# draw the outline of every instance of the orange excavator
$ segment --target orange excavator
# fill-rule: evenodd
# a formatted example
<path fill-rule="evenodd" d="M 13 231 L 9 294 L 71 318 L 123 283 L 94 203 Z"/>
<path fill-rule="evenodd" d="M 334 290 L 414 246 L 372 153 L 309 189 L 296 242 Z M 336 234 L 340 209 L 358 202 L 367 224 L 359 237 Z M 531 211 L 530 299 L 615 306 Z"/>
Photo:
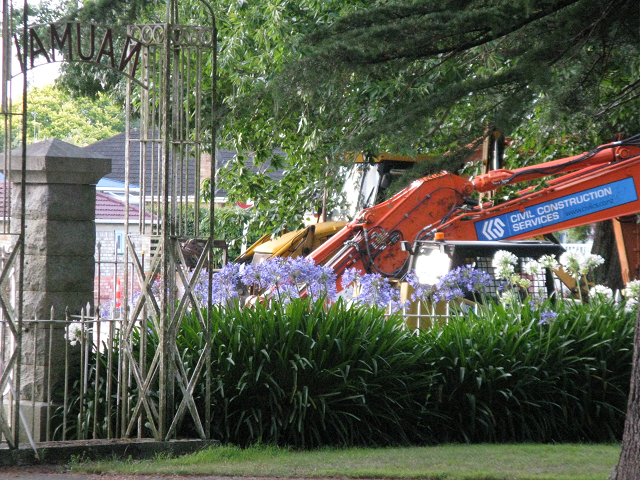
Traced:
<path fill-rule="evenodd" d="M 640 213 L 640 134 L 624 140 L 602 145 L 587 153 L 514 170 L 497 169 L 470 179 L 446 172 L 416 180 L 408 187 L 383 203 L 363 210 L 339 232 L 309 255 L 316 263 L 331 266 L 340 278 L 346 268 L 354 267 L 362 273 L 376 272 L 391 278 L 402 278 L 408 268 L 409 253 L 403 249 L 404 242 L 436 239 L 478 241 L 516 240 L 535 237 L 578 226 L 615 218 L 614 227 L 625 283 L 640 276 L 640 232 L 635 214 Z M 545 178 L 543 183 L 523 189 L 511 200 L 499 204 L 493 201 L 479 201 L 473 198 L 474 193 L 490 192 L 505 186 Z"/>

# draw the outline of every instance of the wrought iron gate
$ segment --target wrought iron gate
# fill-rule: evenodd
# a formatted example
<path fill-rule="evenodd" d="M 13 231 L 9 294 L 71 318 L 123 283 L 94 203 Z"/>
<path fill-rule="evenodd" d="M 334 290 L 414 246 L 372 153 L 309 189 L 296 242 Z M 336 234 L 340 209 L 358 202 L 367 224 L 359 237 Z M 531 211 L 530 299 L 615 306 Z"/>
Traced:
<path fill-rule="evenodd" d="M 133 401 L 124 388 L 119 390 L 118 436 L 131 437 L 143 419 L 156 440 L 166 440 L 175 436 L 177 427 L 188 413 L 200 438 L 210 438 L 211 411 L 210 352 L 211 338 L 211 268 L 215 243 L 213 239 L 214 201 L 209 202 L 208 227 L 200 232 L 201 180 L 201 156 L 206 150 L 212 153 L 211 171 L 205 172 L 215 186 L 216 90 L 216 66 L 217 35 L 213 9 L 206 1 L 200 0 L 208 16 L 205 26 L 180 25 L 176 0 L 168 0 L 165 24 L 131 25 L 121 37 L 122 55 L 115 55 L 113 40 L 117 33 L 114 29 L 75 22 L 61 22 L 48 25 L 27 26 L 25 18 L 21 27 L 12 24 L 10 0 L 3 0 L 3 57 L 2 110 L 5 136 L 4 173 L 9 169 L 12 117 L 22 118 L 23 173 L 26 159 L 27 71 L 38 64 L 56 61 L 55 54 L 71 53 L 76 46 L 71 37 L 77 34 L 77 49 L 83 31 L 89 30 L 93 43 L 96 30 L 104 29 L 102 47 L 88 55 L 76 54 L 72 61 L 87 61 L 120 72 L 126 80 L 125 248 L 123 265 L 133 265 L 134 278 L 124 275 L 122 294 L 126 300 L 133 283 L 141 286 L 141 294 L 134 304 L 122 310 L 118 359 L 121 378 L 131 378 L 140 395 Z M 3 322 L 2 336 L 12 336 L 4 365 L 0 365 L 0 393 L 11 387 L 19 390 L 21 372 L 20 363 L 22 343 L 22 278 L 24 219 L 23 212 L 17 234 L 11 237 L 12 249 L 2 260 L 0 275 L 0 312 Z M 186 308 L 194 310 L 204 334 L 205 345 L 193 371 L 186 373 L 174 340 Z M 14 394 L 11 420 L 0 410 L 0 433 L 14 449 L 19 445 L 19 398 Z M 156 331 L 160 342 L 149 365 L 135 352 L 134 333 L 145 332 L 149 326 Z M 199 274 L 205 269 L 209 278 L 208 309 L 199 308 L 193 290 Z M 190 239 L 199 239 L 204 246 L 194 269 L 188 268 L 181 247 Z M 12 78 L 24 77 L 23 104 L 17 111 L 11 105 Z M 139 230 L 130 230 L 129 204 L 140 204 Z M 205 405 L 196 406 L 193 394 L 196 382 L 205 382 Z M 18 48 L 22 71 L 17 74 L 11 70 L 14 37 Z M 146 265 L 132 237 L 143 237 L 149 246 Z M 139 130 L 132 127 L 133 116 L 139 117 Z M 154 293 L 151 286 L 159 280 L 162 287 Z M 181 391 L 181 401 L 176 405 L 176 389 Z M 11 289 L 3 288 L 9 280 L 15 281 Z M 13 298 L 7 298 L 7 291 L 13 292 Z M 5 193 L 4 206 L 10 204 Z M 150 211 L 152 220 L 145 221 Z"/>

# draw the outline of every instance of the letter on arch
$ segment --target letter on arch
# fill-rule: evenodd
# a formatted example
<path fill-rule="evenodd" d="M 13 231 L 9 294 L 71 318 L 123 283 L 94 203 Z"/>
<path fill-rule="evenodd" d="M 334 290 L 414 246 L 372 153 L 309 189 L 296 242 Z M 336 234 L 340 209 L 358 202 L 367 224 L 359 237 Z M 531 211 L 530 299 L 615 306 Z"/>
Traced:
<path fill-rule="evenodd" d="M 131 76 L 135 76 L 140 52 L 141 48 L 141 44 L 137 43 L 130 49 L 131 39 L 127 37 L 122 53 L 121 60 L 118 69 L 121 73 L 134 56 L 133 65 L 132 69 Z M 127 50 L 131 50 L 127 56 Z"/>
<path fill-rule="evenodd" d="M 111 29 L 107 28 L 100 49 L 99 53 L 96 60 L 96 63 L 100 64 L 102 56 L 108 56 L 110 60 L 111 67 L 115 69 L 115 60 L 113 47 L 112 34 Z"/>
<path fill-rule="evenodd" d="M 62 54 L 66 42 L 67 43 L 68 51 L 68 57 L 65 59 L 72 62 L 73 58 L 73 48 L 71 30 L 71 23 L 67 23 L 61 40 L 59 36 L 55 24 L 50 24 L 51 49 L 51 53 L 52 61 L 56 62 L 55 55 L 55 49 L 58 48 Z"/>
<path fill-rule="evenodd" d="M 32 69 L 34 66 L 34 61 L 37 55 L 43 54 L 49 64 L 51 61 L 47 52 L 42 42 L 34 28 L 29 28 L 30 44 L 30 64 Z M 34 44 L 39 45 L 37 50 L 34 49 Z"/>
<path fill-rule="evenodd" d="M 79 23 L 80 22 L 76 23 L 77 33 L 77 39 L 76 37 L 77 45 L 77 51 L 79 56 L 81 60 L 88 61 L 92 61 L 95 51 L 95 25 L 90 25 L 90 43 L 91 47 L 90 54 L 87 56 L 82 53 L 81 25 L 80 23 Z"/>

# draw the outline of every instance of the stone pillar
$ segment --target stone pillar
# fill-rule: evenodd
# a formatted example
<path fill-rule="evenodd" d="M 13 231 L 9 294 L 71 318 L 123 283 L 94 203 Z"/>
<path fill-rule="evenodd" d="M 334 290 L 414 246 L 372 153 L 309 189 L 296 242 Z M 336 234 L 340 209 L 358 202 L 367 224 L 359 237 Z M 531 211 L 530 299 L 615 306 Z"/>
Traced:
<path fill-rule="evenodd" d="M 23 318 L 24 324 L 22 352 L 21 395 L 23 410 L 32 421 L 35 441 L 44 440 L 44 428 L 47 394 L 49 331 L 48 325 L 35 326 L 29 319 L 49 319 L 53 306 L 56 319 L 63 319 L 67 306 L 71 314 L 78 314 L 88 304 L 93 304 L 94 292 L 94 271 L 96 182 L 111 171 L 111 160 L 85 151 L 78 147 L 56 139 L 36 143 L 27 147 L 25 230 L 25 256 L 23 298 Z M 19 233 L 21 210 L 21 149 L 12 151 L 10 178 L 12 185 L 12 198 L 11 227 L 12 233 Z M 64 362 L 65 342 L 63 326 L 59 326 L 54 331 L 52 345 L 52 389 L 62 384 L 64 377 Z M 36 403 L 36 411 L 32 411 L 33 398 Z"/>

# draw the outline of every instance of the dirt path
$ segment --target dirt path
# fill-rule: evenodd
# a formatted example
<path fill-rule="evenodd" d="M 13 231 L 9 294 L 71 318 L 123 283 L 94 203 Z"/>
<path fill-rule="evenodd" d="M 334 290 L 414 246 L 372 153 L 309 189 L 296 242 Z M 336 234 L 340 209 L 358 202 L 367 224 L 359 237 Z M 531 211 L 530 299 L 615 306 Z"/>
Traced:
<path fill-rule="evenodd" d="M 85 474 L 73 473 L 69 471 L 64 466 L 54 465 L 41 465 L 39 466 L 11 467 L 0 467 L 0 480 L 113 480 L 126 480 L 130 479 L 141 480 L 304 480 L 299 478 L 239 477 L 212 476 L 210 475 L 190 475 L 186 476 L 168 475 L 127 475 L 105 474 Z M 316 480 L 336 480 L 334 479 L 313 479 Z"/>
<path fill-rule="evenodd" d="M 98 480 L 124 480 L 134 478 L 137 480 L 229 480 L 240 479 L 236 477 L 204 476 L 200 475 L 186 476 L 162 475 L 137 475 L 133 476 L 129 475 L 101 474 L 85 474 L 71 473 L 64 466 L 46 465 L 40 466 L 12 467 L 0 467 L 0 480 Z M 247 477 L 242 477 L 242 480 L 258 480 Z M 260 478 L 259 480 L 277 480 Z M 276 479 L 279 480 L 294 480 L 292 479 Z"/>

